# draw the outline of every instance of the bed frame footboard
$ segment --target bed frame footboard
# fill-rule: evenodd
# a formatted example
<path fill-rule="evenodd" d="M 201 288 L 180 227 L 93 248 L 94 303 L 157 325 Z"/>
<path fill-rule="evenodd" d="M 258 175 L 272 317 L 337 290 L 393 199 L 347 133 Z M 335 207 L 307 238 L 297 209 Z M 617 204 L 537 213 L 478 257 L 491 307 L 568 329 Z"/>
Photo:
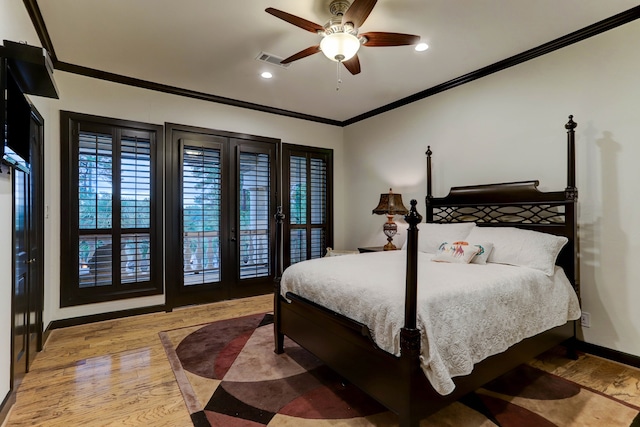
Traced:
<path fill-rule="evenodd" d="M 458 400 L 463 396 L 539 354 L 567 341 L 573 337 L 573 322 L 527 339 L 503 352 L 488 358 L 477 364 L 470 375 L 453 378 L 456 387 L 451 394 L 443 396 L 436 392 L 426 378 L 419 365 L 419 345 L 407 354 L 405 345 L 421 338 L 405 331 L 400 332 L 404 352 L 399 358 L 380 349 L 373 341 L 366 326 L 293 294 L 289 293 L 286 298 L 277 297 L 275 324 L 276 334 L 282 337 L 286 336 L 313 354 L 345 379 L 358 387 L 387 408 L 398 415 L 401 427 L 418 427 L 421 419 Z M 283 348 L 276 348 L 276 352 L 282 352 Z"/>

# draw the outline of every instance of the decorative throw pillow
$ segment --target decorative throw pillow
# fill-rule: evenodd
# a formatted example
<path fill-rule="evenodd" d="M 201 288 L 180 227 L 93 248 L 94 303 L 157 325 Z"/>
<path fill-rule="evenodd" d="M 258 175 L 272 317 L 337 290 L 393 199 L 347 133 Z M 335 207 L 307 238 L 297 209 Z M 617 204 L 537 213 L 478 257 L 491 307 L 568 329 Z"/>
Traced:
<path fill-rule="evenodd" d="M 479 252 L 472 258 L 471 262 L 477 264 L 486 264 L 489 256 L 492 251 L 493 247 L 493 243 L 487 242 L 479 243 L 475 243 L 471 242 L 470 244 L 479 247 Z"/>
<path fill-rule="evenodd" d="M 456 241 L 458 242 L 451 243 L 445 242 L 440 245 L 436 254 L 431 260 L 438 262 L 461 263 L 468 264 L 476 255 L 480 250 L 480 246 L 472 245 L 465 241 Z"/>
<path fill-rule="evenodd" d="M 469 232 L 468 241 L 483 242 L 487 241 L 493 243 L 493 249 L 490 253 L 487 262 L 513 265 L 527 267 L 539 270 L 550 276 L 554 273 L 556 260 L 562 248 L 568 241 L 567 237 L 511 227 L 476 227 Z"/>
<path fill-rule="evenodd" d="M 464 241 L 467 237 L 472 229 L 477 225 L 473 222 L 467 223 L 422 223 L 418 224 L 418 251 L 435 254 L 442 242 L 451 242 Z M 402 249 L 406 250 L 407 241 L 403 245 Z"/>

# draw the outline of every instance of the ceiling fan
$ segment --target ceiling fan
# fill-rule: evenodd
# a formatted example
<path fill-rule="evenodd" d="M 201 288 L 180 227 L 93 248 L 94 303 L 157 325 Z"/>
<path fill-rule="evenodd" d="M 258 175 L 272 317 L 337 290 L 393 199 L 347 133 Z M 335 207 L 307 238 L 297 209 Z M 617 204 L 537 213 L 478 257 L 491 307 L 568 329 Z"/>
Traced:
<path fill-rule="evenodd" d="M 270 14 L 307 31 L 319 34 L 323 36 L 320 44 L 309 47 L 281 61 L 283 65 L 301 59 L 322 51 L 326 57 L 332 60 L 343 64 L 351 74 L 355 75 L 361 72 L 360 64 L 357 53 L 361 45 L 371 47 L 411 45 L 418 43 L 420 37 L 416 35 L 384 32 L 370 32 L 358 34 L 359 29 L 367 18 L 378 0 L 355 0 L 351 3 L 346 0 L 334 0 L 330 3 L 329 10 L 332 16 L 327 23 L 323 26 L 280 10 L 269 7 L 265 11 Z"/>

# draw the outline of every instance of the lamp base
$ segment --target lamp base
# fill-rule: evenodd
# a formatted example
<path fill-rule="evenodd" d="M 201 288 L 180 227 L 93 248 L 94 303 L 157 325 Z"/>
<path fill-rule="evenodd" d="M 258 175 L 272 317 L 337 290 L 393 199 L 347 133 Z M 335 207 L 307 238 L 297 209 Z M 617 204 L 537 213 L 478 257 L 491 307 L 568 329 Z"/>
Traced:
<path fill-rule="evenodd" d="M 383 226 L 383 231 L 386 237 L 388 242 L 383 248 L 385 251 L 390 250 L 396 250 L 397 248 L 392 242 L 393 238 L 397 232 L 397 226 L 393 220 L 393 215 L 387 214 L 387 222 Z"/>
<path fill-rule="evenodd" d="M 384 244 L 383 250 L 386 251 L 393 250 L 397 250 L 397 248 L 390 240 L 385 246 Z"/>

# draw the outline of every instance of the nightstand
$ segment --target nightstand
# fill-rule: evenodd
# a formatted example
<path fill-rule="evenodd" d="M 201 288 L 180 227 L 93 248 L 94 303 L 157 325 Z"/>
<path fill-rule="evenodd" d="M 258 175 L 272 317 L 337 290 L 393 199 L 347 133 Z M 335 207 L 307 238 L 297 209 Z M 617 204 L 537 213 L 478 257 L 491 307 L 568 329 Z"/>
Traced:
<path fill-rule="evenodd" d="M 360 253 L 375 252 L 380 252 L 384 251 L 383 246 L 376 246 L 372 247 L 359 247 L 358 250 Z"/>

